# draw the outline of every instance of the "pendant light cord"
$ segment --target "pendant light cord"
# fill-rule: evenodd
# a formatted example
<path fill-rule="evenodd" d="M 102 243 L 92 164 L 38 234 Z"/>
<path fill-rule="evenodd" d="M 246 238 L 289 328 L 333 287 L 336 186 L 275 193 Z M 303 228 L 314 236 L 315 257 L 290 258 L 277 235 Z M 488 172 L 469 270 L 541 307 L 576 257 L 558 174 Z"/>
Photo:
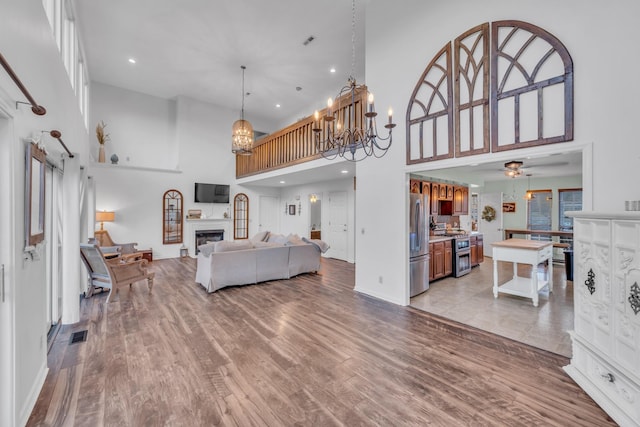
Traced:
<path fill-rule="evenodd" d="M 356 15 L 355 0 L 352 0 L 352 55 L 352 62 L 351 77 L 355 79 L 355 63 L 356 59 L 355 46 L 355 40 L 356 34 L 355 36 L 356 31 L 355 26 Z"/>
<path fill-rule="evenodd" d="M 241 119 L 244 120 L 244 107 L 245 89 L 245 85 L 244 87 L 245 79 L 245 72 L 246 66 L 242 65 L 241 64 L 242 74 L 242 98 L 241 115 Z"/>

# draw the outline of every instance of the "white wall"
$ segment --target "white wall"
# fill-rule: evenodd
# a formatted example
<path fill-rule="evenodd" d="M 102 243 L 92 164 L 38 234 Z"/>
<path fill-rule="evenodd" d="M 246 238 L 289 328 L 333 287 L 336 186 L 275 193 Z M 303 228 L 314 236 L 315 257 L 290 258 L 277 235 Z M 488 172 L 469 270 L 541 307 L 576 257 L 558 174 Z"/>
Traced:
<path fill-rule="evenodd" d="M 608 4 L 572 0 L 561 2 L 547 0 L 520 2 L 501 0 L 474 2 L 459 0 L 438 3 L 409 0 L 401 2 L 372 2 L 367 5 L 366 36 L 366 83 L 375 94 L 379 105 L 393 105 L 397 125 L 394 134 L 394 147 L 384 159 L 358 163 L 357 229 L 365 228 L 365 234 L 357 233 L 356 290 L 403 304 L 408 303 L 407 280 L 406 228 L 407 172 L 420 169 L 405 166 L 405 113 L 412 91 L 425 67 L 442 46 L 470 28 L 483 22 L 510 19 L 528 21 L 550 32 L 565 44 L 574 61 L 575 95 L 575 140 L 565 146 L 593 145 L 593 164 L 586 165 L 593 174 L 592 203 L 595 210 L 624 210 L 624 200 L 640 198 L 640 189 L 624 183 L 637 182 L 640 174 L 637 164 L 640 157 L 640 148 L 634 123 L 640 112 L 636 100 L 640 92 L 640 82 L 632 74 L 638 59 L 630 53 L 636 50 L 637 32 L 634 28 L 640 8 L 640 4 L 632 0 L 621 0 Z M 458 166 L 470 163 L 473 157 L 460 160 L 437 162 L 443 167 Z M 382 206 L 377 194 L 385 194 L 384 215 L 370 215 Z M 477 159 L 500 159 L 500 155 L 488 154 Z M 394 250 L 380 251 L 380 240 Z M 524 156 L 528 150 L 519 150 Z"/>
<path fill-rule="evenodd" d="M 2 136 L 3 153 L 12 153 L 12 194 L 3 194 L 3 203 L 8 203 L 14 208 L 10 226 L 14 232 L 10 260 L 1 260 L 6 269 L 7 301 L 0 306 L 0 310 L 13 310 L 13 318 L 11 346 L 2 346 L 3 360 L 8 356 L 15 364 L 7 374 L 5 363 L 0 368 L 3 386 L 0 390 L 0 398 L 7 401 L 13 400 L 7 409 L 4 405 L 0 415 L 0 425 L 24 425 L 36 400 L 47 371 L 46 360 L 46 343 L 47 323 L 46 314 L 45 259 L 23 261 L 24 238 L 25 144 L 22 139 L 39 134 L 43 130 L 59 129 L 62 133 L 64 142 L 78 155 L 79 163 L 85 162 L 87 157 L 86 148 L 87 135 L 78 106 L 40 1 L 16 2 L 2 1 L 0 19 L 0 51 L 38 103 L 47 109 L 46 116 L 35 116 L 27 105 L 16 106 L 16 102 L 26 100 L 4 70 L 0 68 L 0 102 L 6 109 L 9 116 L 6 129 Z M 50 156 L 58 157 L 62 150 L 57 141 L 45 136 L 47 150 Z M 13 237 L 2 235 L 3 246 Z M 4 394 L 6 390 L 11 390 L 11 397 Z M 7 324 L 1 324 L 0 328 L 6 328 Z M 5 216 L 0 221 L 8 221 Z"/>
<path fill-rule="evenodd" d="M 353 263 L 355 259 L 355 213 L 354 209 L 356 193 L 353 189 L 353 178 L 322 182 L 292 187 L 286 187 L 281 190 L 281 232 L 286 234 L 291 233 L 297 234 L 303 237 L 310 237 L 311 224 L 310 219 L 310 204 L 309 197 L 311 193 L 319 195 L 322 200 L 322 239 L 331 244 L 328 230 L 329 206 L 328 197 L 331 192 L 343 191 L 347 193 L 347 204 L 348 208 L 347 215 L 348 220 L 347 225 L 348 232 L 347 251 L 347 261 Z M 294 217 L 285 212 L 285 205 L 295 204 L 297 213 Z M 331 248 L 324 255 L 328 257 L 334 257 Z M 301 214 L 298 214 L 298 205 L 302 208 Z"/>
<path fill-rule="evenodd" d="M 581 176 L 573 176 L 571 177 L 541 178 L 531 178 L 530 182 L 525 178 L 519 178 L 501 181 L 487 182 L 483 188 L 476 189 L 478 193 L 494 193 L 503 192 L 505 197 L 505 201 L 516 202 L 516 211 L 513 213 L 503 213 L 503 228 L 508 229 L 527 229 L 527 202 L 523 197 L 530 186 L 531 190 L 552 190 L 552 229 L 557 231 L 559 224 L 559 204 L 558 189 L 582 188 L 582 180 Z M 506 197 L 515 195 L 512 201 Z"/>
<path fill-rule="evenodd" d="M 231 185 L 230 203 L 236 193 L 244 192 L 249 197 L 250 207 L 249 235 L 257 232 L 258 195 L 263 194 L 279 196 L 279 189 L 243 187 L 235 183 L 235 158 L 231 151 L 231 125 L 237 119 L 236 112 L 181 96 L 176 100 L 167 100 L 101 84 L 92 84 L 91 124 L 102 120 L 107 124 L 111 139 L 107 144 L 107 164 L 91 164 L 89 174 L 94 178 L 97 210 L 113 210 L 116 214 L 116 221 L 104 225 L 115 242 L 137 242 L 140 249 L 152 248 L 154 259 L 178 257 L 181 244 L 163 245 L 162 240 L 162 196 L 168 189 L 177 189 L 183 194 L 185 215 L 188 209 L 200 209 L 207 218 L 222 218 L 225 212 L 233 213 L 232 205 L 194 203 L 194 182 L 200 182 Z M 112 152 L 118 153 L 120 160 L 119 165 L 110 165 L 109 158 Z M 91 148 L 97 153 L 97 141 L 92 137 Z M 256 122 L 255 126 L 266 130 L 266 123 Z M 232 241 L 233 233 L 224 238 Z"/>

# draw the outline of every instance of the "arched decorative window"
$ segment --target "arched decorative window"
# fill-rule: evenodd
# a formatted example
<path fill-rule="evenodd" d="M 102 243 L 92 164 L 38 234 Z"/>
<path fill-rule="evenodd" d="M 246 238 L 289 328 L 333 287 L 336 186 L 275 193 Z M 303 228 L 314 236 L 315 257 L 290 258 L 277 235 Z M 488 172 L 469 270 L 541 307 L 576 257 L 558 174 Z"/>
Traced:
<path fill-rule="evenodd" d="M 239 193 L 234 198 L 234 240 L 243 239 L 248 239 L 248 231 L 249 209 L 249 200 L 247 195 L 243 193 Z"/>
<path fill-rule="evenodd" d="M 163 196 L 163 244 L 174 244 L 183 242 L 183 221 L 182 217 L 183 205 L 183 197 L 180 191 L 173 189 L 165 192 Z"/>
<path fill-rule="evenodd" d="M 552 35 L 539 27 L 522 21 L 499 21 L 479 25 L 467 31 L 454 40 L 454 64 L 451 63 L 451 42 L 439 51 L 422 74 L 412 94 L 407 111 L 407 164 L 507 150 L 573 140 L 573 62 L 564 45 Z"/>
<path fill-rule="evenodd" d="M 548 32 L 534 25 L 520 21 L 499 21 L 492 24 L 492 68 L 491 72 L 492 90 L 492 151 L 499 151 L 573 140 L 573 63 L 568 51 L 561 42 Z"/>
<path fill-rule="evenodd" d="M 460 36 L 454 41 L 455 61 L 455 100 L 454 104 L 455 114 L 455 139 L 456 157 L 487 152 L 490 150 L 489 139 L 489 24 L 485 23 L 471 29 Z"/>
<path fill-rule="evenodd" d="M 407 164 L 418 163 L 427 161 L 453 157 L 453 93 L 451 79 L 451 47 L 448 43 L 433 59 L 423 73 L 412 94 L 407 112 Z"/>

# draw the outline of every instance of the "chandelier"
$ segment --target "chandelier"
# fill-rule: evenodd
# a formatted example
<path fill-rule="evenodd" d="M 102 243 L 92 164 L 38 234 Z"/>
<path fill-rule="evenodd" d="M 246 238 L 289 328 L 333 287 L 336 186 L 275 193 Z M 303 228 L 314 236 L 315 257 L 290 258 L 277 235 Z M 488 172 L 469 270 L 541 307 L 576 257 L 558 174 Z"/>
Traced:
<path fill-rule="evenodd" d="M 520 168 L 523 164 L 523 162 L 519 161 L 512 161 L 505 163 L 504 168 L 505 166 L 505 172 L 504 170 L 505 175 L 511 178 L 515 178 L 522 175 L 522 170 L 521 172 Z"/>
<path fill-rule="evenodd" d="M 247 66 L 241 65 L 242 73 L 242 101 L 241 116 L 240 120 L 235 121 L 232 127 L 232 153 L 239 155 L 251 155 L 254 141 L 254 133 L 253 128 L 249 121 L 244 120 L 244 100 L 245 96 L 244 81 L 244 75 L 246 67 Z"/>
<path fill-rule="evenodd" d="M 352 73 L 348 80 L 347 85 L 342 88 L 334 100 L 330 97 L 322 121 L 318 110 L 314 114 L 313 130 L 316 149 L 323 157 L 331 160 L 339 156 L 349 161 L 358 161 L 370 156 L 383 157 L 391 146 L 392 140 L 392 129 L 396 126 L 392 121 L 392 109 L 388 113 L 388 123 L 383 126 L 389 131 L 386 137 L 382 137 L 378 134 L 373 94 L 368 91 L 365 85 L 358 85 L 354 77 L 355 63 L 355 0 L 352 0 Z M 366 94 L 366 107 L 362 104 Z"/>

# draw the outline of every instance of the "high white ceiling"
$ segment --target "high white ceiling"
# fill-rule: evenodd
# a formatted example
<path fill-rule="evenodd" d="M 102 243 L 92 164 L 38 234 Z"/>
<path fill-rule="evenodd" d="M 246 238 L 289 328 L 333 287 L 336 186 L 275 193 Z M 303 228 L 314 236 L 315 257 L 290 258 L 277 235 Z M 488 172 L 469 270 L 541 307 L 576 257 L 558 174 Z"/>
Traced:
<path fill-rule="evenodd" d="M 352 73 L 352 3 L 347 0 L 280 0 L 274 1 L 248 0 L 74 0 L 75 12 L 91 80 L 167 99 L 184 96 L 235 109 L 240 113 L 242 94 L 242 65 L 246 65 L 245 92 L 251 93 L 245 100 L 245 118 L 260 117 L 281 127 L 322 108 L 328 97 L 336 95 Z M 364 3 L 369 0 L 356 0 L 355 44 L 356 48 L 354 77 L 359 81 L 364 82 Z M 308 37 L 314 37 L 313 41 L 304 46 Z M 129 58 L 135 58 L 136 64 L 128 63 Z M 329 71 L 332 66 L 337 70 L 333 75 Z"/>
<path fill-rule="evenodd" d="M 91 80 L 167 99 L 184 96 L 237 110 L 239 116 L 242 98 L 242 83 L 241 64 L 246 66 L 245 91 L 251 94 L 245 98 L 245 119 L 260 118 L 278 129 L 323 108 L 328 97 L 335 96 L 351 74 L 360 82 L 364 82 L 364 27 L 366 3 L 371 0 L 356 0 L 355 43 L 355 70 L 352 49 L 352 3 L 348 0 L 279 0 L 270 2 L 255 0 L 72 0 Z M 286 180 L 286 186 L 345 177 L 339 172 L 344 168 L 327 163 L 316 170 L 299 171 L 282 178 L 278 173 L 264 176 L 252 184 L 280 186 L 279 180 Z M 537 177 L 581 174 L 581 159 L 574 154 L 559 158 L 532 159 L 524 162 Z M 502 168 L 504 161 L 491 164 L 438 171 L 442 179 L 451 174 L 468 182 L 504 179 Z M 355 168 L 350 165 L 348 177 L 355 174 Z M 305 46 L 304 42 L 310 37 L 315 39 Z M 135 58 L 136 64 L 128 63 L 129 58 Z M 333 75 L 329 71 L 333 66 L 337 70 Z"/>

